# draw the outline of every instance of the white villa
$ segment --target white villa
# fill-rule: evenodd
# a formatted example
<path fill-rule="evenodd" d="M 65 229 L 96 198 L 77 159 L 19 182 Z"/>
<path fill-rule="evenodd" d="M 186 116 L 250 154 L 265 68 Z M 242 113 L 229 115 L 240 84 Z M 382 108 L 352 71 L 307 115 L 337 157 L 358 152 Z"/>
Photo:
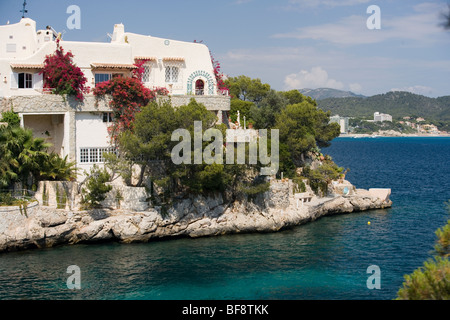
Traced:
<path fill-rule="evenodd" d="M 40 73 L 46 56 L 55 52 L 58 34 L 50 27 L 36 31 L 36 22 L 29 18 L 22 18 L 19 23 L 0 26 L 0 112 L 13 110 L 19 114 L 22 126 L 32 129 L 36 137 L 43 137 L 54 145 L 53 149 L 63 157 L 67 155 L 70 160 L 76 160 L 79 168 L 87 170 L 94 164 L 103 162 L 102 153 L 109 148 L 109 140 L 107 128 L 111 120 L 108 102 L 103 100 L 97 101 L 92 94 L 86 95 L 83 103 L 46 92 L 43 88 L 43 79 Z M 167 87 L 173 105 L 187 104 L 192 97 L 218 116 L 218 121 L 226 122 L 227 118 L 226 112 L 230 110 L 230 99 L 227 92 L 222 92 L 218 90 L 208 47 L 202 44 L 185 42 L 125 32 L 124 24 L 116 24 L 109 43 L 65 41 L 61 40 L 60 44 L 66 52 L 71 51 L 74 56 L 74 62 L 84 73 L 91 89 L 97 84 L 108 80 L 117 75 L 130 76 L 137 61 L 145 60 L 143 81 L 148 88 L 159 87 Z"/>

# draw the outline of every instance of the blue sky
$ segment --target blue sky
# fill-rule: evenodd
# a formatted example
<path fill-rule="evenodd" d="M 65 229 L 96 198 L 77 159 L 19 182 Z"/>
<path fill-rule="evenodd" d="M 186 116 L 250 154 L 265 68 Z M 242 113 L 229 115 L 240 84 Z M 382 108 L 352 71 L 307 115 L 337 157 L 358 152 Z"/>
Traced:
<path fill-rule="evenodd" d="M 126 31 L 184 41 L 202 40 L 211 50 L 215 58 L 221 62 L 222 71 L 229 76 L 237 76 L 243 74 L 270 84 L 275 90 L 328 87 L 370 95 L 396 90 L 409 91 L 433 97 L 450 95 L 450 31 L 445 31 L 439 26 L 441 13 L 447 8 L 447 0 L 281 0 L 228 0 L 152 1 L 132 0 L 122 1 L 108 0 L 28 0 L 28 16 L 36 21 L 39 29 L 49 25 L 59 32 L 64 32 L 64 40 L 108 42 L 107 33 L 112 33 L 114 23 L 124 23 Z M 0 0 L 0 24 L 15 23 L 20 20 L 23 0 Z M 81 8 L 81 30 L 70 30 L 67 26 L 67 9 L 72 4 Z M 366 9 L 371 5 L 378 5 L 381 11 L 381 30 L 368 30 L 366 22 L 370 16 Z"/>

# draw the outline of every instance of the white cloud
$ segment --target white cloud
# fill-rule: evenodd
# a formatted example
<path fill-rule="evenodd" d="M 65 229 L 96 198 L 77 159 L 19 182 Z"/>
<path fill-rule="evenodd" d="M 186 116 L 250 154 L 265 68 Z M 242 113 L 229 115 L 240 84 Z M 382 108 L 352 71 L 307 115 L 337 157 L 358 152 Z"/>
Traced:
<path fill-rule="evenodd" d="M 439 6 L 426 3 L 414 7 L 414 12 L 408 15 L 391 17 L 384 13 L 383 8 L 381 8 L 381 30 L 368 30 L 366 22 L 370 15 L 354 15 L 343 18 L 336 22 L 313 26 L 302 27 L 290 32 L 274 34 L 272 38 L 290 38 L 302 40 L 307 39 L 320 40 L 337 44 L 350 45 L 380 43 L 387 40 L 413 40 L 418 45 L 425 46 L 438 37 L 443 34 L 443 30 L 439 26 Z"/>
<path fill-rule="evenodd" d="M 415 86 L 404 87 L 400 88 L 394 88 L 389 91 L 391 91 L 395 92 L 396 91 L 403 91 L 410 92 L 416 94 L 428 96 L 432 96 L 434 93 L 434 89 L 430 87 L 426 86 L 419 85 L 415 85 Z"/>
<path fill-rule="evenodd" d="M 320 88 L 325 88 L 343 89 L 344 85 L 343 83 L 333 79 L 330 79 L 326 71 L 320 67 L 312 67 L 311 71 L 301 70 L 300 72 L 287 75 L 284 81 L 286 90 L 297 89 L 309 88 L 313 89 Z"/>
<path fill-rule="evenodd" d="M 358 83 L 353 83 L 349 85 L 350 91 L 354 92 L 355 93 L 360 93 L 362 90 L 362 86 Z"/>
<path fill-rule="evenodd" d="M 340 1 L 332 0 L 291 0 L 288 2 L 292 5 L 295 5 L 307 7 L 315 7 L 324 6 L 328 7 L 347 6 L 359 5 L 360 4 L 367 3 L 371 0 L 338 0 Z"/>
<path fill-rule="evenodd" d="M 240 5 L 248 3 L 254 1 L 252 0 L 237 0 L 233 3 L 236 5 Z"/>

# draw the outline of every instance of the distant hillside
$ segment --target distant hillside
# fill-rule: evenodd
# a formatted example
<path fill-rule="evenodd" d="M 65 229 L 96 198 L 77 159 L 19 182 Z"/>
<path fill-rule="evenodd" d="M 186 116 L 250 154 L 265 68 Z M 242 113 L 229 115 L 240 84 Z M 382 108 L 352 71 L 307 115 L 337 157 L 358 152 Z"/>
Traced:
<path fill-rule="evenodd" d="M 304 95 L 309 96 L 316 100 L 320 100 L 330 98 L 335 98 L 356 97 L 363 97 L 365 96 L 355 94 L 355 93 L 348 91 L 344 91 L 335 89 L 327 88 L 321 88 L 317 89 L 299 89 L 300 93 Z"/>
<path fill-rule="evenodd" d="M 388 92 L 388 93 L 367 97 L 356 97 L 334 98 L 329 98 L 317 101 L 319 108 L 325 111 L 331 111 L 332 115 L 339 114 L 340 116 L 359 117 L 363 117 L 372 118 L 375 112 L 389 113 L 395 119 L 399 119 L 406 116 L 411 116 L 422 117 L 428 120 L 433 120 L 439 122 L 450 122 L 450 96 L 446 96 L 437 98 L 431 98 L 407 92 Z"/>

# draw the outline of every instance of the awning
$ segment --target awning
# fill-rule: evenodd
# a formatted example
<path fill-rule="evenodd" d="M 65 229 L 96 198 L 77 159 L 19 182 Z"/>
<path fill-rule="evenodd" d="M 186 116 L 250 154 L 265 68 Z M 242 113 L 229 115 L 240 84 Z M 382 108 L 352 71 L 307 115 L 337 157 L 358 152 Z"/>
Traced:
<path fill-rule="evenodd" d="M 181 62 L 185 61 L 185 58 L 183 57 L 165 57 L 164 56 L 163 61 L 176 61 Z"/>
<path fill-rule="evenodd" d="M 133 60 L 138 61 L 157 61 L 157 58 L 152 56 L 137 56 L 133 58 L 135 59 Z"/>
<path fill-rule="evenodd" d="M 128 70 L 133 69 L 137 69 L 137 66 L 136 66 L 132 64 L 123 64 L 105 63 L 92 63 L 91 65 L 92 69 L 126 69 Z"/>
<path fill-rule="evenodd" d="M 11 63 L 11 67 L 14 69 L 42 69 L 44 68 L 44 64 L 39 64 L 21 63 Z"/>

